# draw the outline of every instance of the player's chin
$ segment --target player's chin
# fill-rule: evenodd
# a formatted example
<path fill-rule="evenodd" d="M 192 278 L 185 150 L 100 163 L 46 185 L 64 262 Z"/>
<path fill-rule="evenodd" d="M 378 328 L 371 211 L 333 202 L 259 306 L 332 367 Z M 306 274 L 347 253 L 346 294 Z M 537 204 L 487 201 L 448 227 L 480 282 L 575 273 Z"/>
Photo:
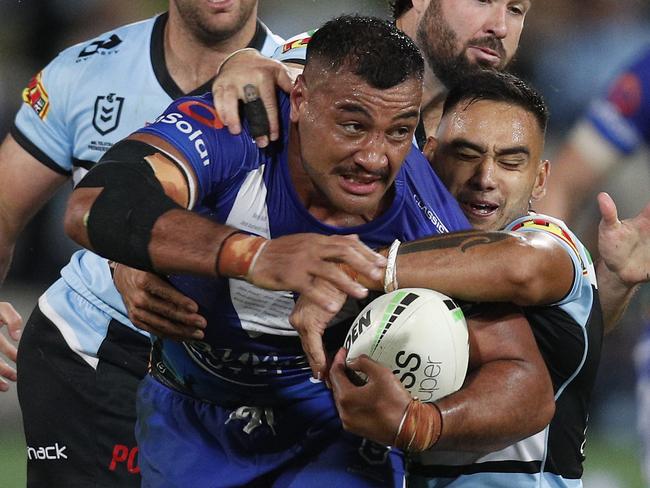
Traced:
<path fill-rule="evenodd" d="M 500 222 L 500 220 L 496 215 L 485 216 L 467 215 L 468 220 L 474 229 L 484 231 L 497 230 L 503 227 Z"/>

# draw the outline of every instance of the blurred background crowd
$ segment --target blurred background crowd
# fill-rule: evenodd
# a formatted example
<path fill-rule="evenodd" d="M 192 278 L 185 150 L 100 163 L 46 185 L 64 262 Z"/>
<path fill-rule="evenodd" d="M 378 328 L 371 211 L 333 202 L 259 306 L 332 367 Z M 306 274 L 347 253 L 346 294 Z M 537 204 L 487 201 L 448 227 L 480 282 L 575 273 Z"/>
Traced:
<path fill-rule="evenodd" d="M 512 69 L 540 89 L 550 106 L 551 115 L 546 156 L 551 160 L 571 125 L 582 113 L 591 99 L 602 93 L 616 72 L 644 47 L 650 45 L 650 2 L 643 0 L 535 0 L 528 16 L 518 55 Z M 0 0 L 0 137 L 4 137 L 21 102 L 21 92 L 30 78 L 62 49 L 95 36 L 113 27 L 144 18 L 167 9 L 165 0 Z M 587 460 L 585 478 L 585 488 L 643 487 L 638 462 L 634 382 L 633 347 L 640 330 L 641 316 L 650 314 L 650 286 L 646 285 L 636 296 L 619 329 L 606 339 L 592 410 L 586 450 Z M 61 216 L 69 190 L 62 191 L 29 225 L 18 244 L 7 282 L 0 290 L 0 301 L 11 301 L 26 320 L 41 292 L 55 279 L 75 247 L 63 234 Z M 313 27 L 340 13 L 357 12 L 388 17 L 387 0 L 261 0 L 259 16 L 277 34 L 287 37 Z M 24 444 L 14 386 L 10 393 L 0 394 L 0 487 L 24 486 Z M 619 171 L 605 186 L 618 204 L 621 218 L 634 216 L 650 199 L 650 156 L 647 152 L 634 163 Z M 598 216 L 594 193 L 574 230 L 588 242 L 597 225 Z"/>

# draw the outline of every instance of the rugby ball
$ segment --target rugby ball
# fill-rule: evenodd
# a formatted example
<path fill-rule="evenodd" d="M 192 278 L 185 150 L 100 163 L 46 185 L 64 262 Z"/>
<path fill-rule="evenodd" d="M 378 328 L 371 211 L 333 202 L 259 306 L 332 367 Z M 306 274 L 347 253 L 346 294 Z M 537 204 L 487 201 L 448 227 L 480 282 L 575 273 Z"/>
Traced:
<path fill-rule="evenodd" d="M 391 369 L 410 393 L 425 402 L 432 402 L 458 390 L 464 382 L 468 365 L 469 353 L 468 330 L 462 310 L 451 298 L 434 290 L 417 288 L 405 288 L 380 296 L 363 309 L 353 323 L 345 339 L 344 346 L 348 351 L 347 356 L 348 361 L 363 354 Z"/>

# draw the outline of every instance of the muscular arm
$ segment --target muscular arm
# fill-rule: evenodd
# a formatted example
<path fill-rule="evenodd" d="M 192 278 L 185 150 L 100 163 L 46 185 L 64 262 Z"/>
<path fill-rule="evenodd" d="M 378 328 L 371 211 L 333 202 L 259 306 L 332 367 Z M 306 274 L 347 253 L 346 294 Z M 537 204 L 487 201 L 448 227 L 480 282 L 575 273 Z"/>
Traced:
<path fill-rule="evenodd" d="M 0 175 L 2 175 L 0 195 L 0 286 L 3 282 L 10 266 L 16 241 L 21 231 L 38 210 L 47 202 L 61 185 L 66 181 L 67 177 L 52 170 L 45 166 L 19 146 L 12 136 L 8 135 L 0 147 Z M 10 303 L 0 301 L 0 328 L 6 325 L 9 334 L 15 340 L 19 339 L 23 320 Z M 9 387 L 2 377 L 12 381 L 16 381 L 16 373 L 7 363 L 0 358 L 0 391 L 6 391 Z M 0 352 L 12 361 L 16 360 L 16 347 L 4 335 L 0 334 Z"/>
<path fill-rule="evenodd" d="M 574 270 L 572 261 L 566 250 L 552 237 L 542 232 L 495 232 L 469 231 L 430 237 L 400 244 L 396 261 L 396 276 L 399 287 L 417 287 L 430 288 L 460 299 L 471 301 L 511 302 L 524 306 L 552 303 L 561 300 L 570 290 L 573 282 Z M 363 284 L 374 290 L 383 290 L 384 283 L 377 281 Z M 385 248 L 382 253 L 387 254 Z"/>
<path fill-rule="evenodd" d="M 15 244 L 20 232 L 35 214 L 54 194 L 69 177 L 52 170 L 27 153 L 9 134 L 0 147 L 0 173 L 2 177 L 2 191 L 0 191 L 0 284 L 4 279 L 10 265 Z"/>
<path fill-rule="evenodd" d="M 470 338 L 470 371 L 461 390 L 436 402 L 442 414 L 442 434 L 434 449 L 481 452 L 489 452 L 500 449 L 539 431 L 549 422 L 554 413 L 554 401 L 551 381 L 527 321 L 510 307 L 500 306 L 499 310 L 495 309 L 481 316 L 468 319 Z M 349 364 L 351 368 L 362 371 L 368 375 L 368 382 L 360 387 L 353 385 L 345 374 L 345 351 L 341 350 L 336 357 L 329 375 L 338 409 L 345 429 L 385 444 L 392 444 L 410 396 L 390 370 L 365 357 L 358 358 Z"/>
<path fill-rule="evenodd" d="M 374 280 L 382 273 L 385 260 L 362 244 L 356 237 L 298 234 L 271 239 L 261 249 L 258 244 L 261 237 L 240 235 L 229 239 L 228 246 L 221 246 L 236 229 L 213 221 L 182 208 L 189 200 L 189 184 L 185 175 L 194 176 L 193 170 L 183 155 L 163 140 L 148 134 L 138 134 L 141 156 L 129 162 L 129 151 L 136 146 L 121 146 L 119 156 L 126 161 L 109 161 L 116 153 L 117 145 L 106 156 L 107 160 L 90 171 L 71 196 L 65 218 L 66 232 L 78 243 L 110 259 L 165 274 L 175 273 L 242 278 L 264 289 L 291 290 L 306 294 L 325 307 L 330 307 L 329 291 L 313 286 L 313 279 L 319 276 L 351 296 L 362 299 L 368 291 L 347 276 L 335 263 L 343 262 Z M 254 271 L 250 271 L 252 258 L 260 248 Z M 236 265 L 245 262 L 249 265 L 240 273 Z M 252 243 L 258 246 L 254 250 L 245 243 Z M 138 170 L 132 169 L 135 163 L 140 165 Z M 176 159 L 175 164 L 165 153 Z"/>
<path fill-rule="evenodd" d="M 489 452 L 500 449 L 542 430 L 551 420 L 555 408 L 552 384 L 545 365 L 529 325 L 525 318 L 512 310 L 505 316 L 503 310 L 493 309 L 480 316 L 469 319 L 470 341 L 470 371 L 461 390 L 437 402 L 443 417 L 443 434 L 434 449 L 457 450 L 467 450 L 475 452 Z"/>

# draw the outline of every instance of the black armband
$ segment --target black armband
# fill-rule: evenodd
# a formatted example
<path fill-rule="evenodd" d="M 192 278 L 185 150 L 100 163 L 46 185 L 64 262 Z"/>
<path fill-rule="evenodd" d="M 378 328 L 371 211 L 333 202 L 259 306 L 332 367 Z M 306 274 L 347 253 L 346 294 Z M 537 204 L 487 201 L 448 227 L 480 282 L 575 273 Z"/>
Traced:
<path fill-rule="evenodd" d="M 146 271 L 154 271 L 148 248 L 153 227 L 158 218 L 169 210 L 183 208 L 166 195 L 152 168 L 143 158 L 147 155 L 159 151 L 149 145 L 135 141 L 125 141 L 106 154 L 100 163 L 93 168 L 80 182 L 76 187 L 104 187 L 91 207 L 86 224 L 88 237 L 93 248 L 97 253 L 109 259 Z M 134 150 L 128 154 L 131 162 L 126 162 L 120 153 L 128 148 L 127 144 Z M 110 160 L 119 155 L 121 160 Z M 148 149 L 148 154 L 143 154 Z"/>

